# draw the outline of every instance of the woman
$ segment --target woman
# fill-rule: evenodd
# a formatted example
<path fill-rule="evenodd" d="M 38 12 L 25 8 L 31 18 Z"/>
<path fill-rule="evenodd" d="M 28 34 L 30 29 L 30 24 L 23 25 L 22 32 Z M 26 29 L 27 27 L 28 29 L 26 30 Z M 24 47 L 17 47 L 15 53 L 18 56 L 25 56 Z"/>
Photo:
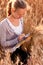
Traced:
<path fill-rule="evenodd" d="M 15 6 L 11 8 L 11 15 L 6 18 L 5 19 L 1 21 L 0 26 L 0 43 L 3 48 L 4 49 L 9 48 L 13 50 L 11 52 L 10 50 L 11 54 L 11 60 L 14 61 L 15 59 L 15 55 L 19 55 L 20 56 L 20 60 L 25 63 L 26 63 L 26 62 L 28 55 L 27 53 L 20 48 L 16 49 L 16 52 L 15 49 L 15 45 L 19 43 L 17 42 L 20 42 L 23 38 L 25 35 L 23 32 L 23 17 L 26 11 L 26 5 L 24 1 L 20 0 L 16 0 L 15 4 L 12 5 Z M 13 51 L 13 54 L 12 52 Z M 14 51 L 15 51 L 15 52 L 14 53 Z"/>
<path fill-rule="evenodd" d="M 26 3 L 24 1 L 20 0 L 16 0 L 15 4 L 14 2 L 12 9 L 11 7 L 11 15 L 6 18 L 5 19 L 1 21 L 0 26 L 0 42 L 1 46 L 5 49 L 6 48 L 12 48 L 19 42 L 20 42 L 25 35 L 23 32 L 23 17 L 26 11 Z M 15 49 L 14 48 L 14 50 L 15 50 Z"/>

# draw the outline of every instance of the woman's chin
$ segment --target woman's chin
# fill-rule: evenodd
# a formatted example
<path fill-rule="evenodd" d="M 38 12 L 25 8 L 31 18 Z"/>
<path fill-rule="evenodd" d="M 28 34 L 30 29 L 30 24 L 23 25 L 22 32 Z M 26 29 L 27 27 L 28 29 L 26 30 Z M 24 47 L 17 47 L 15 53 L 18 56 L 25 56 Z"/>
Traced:
<path fill-rule="evenodd" d="M 20 19 L 22 17 L 17 17 L 17 19 Z"/>

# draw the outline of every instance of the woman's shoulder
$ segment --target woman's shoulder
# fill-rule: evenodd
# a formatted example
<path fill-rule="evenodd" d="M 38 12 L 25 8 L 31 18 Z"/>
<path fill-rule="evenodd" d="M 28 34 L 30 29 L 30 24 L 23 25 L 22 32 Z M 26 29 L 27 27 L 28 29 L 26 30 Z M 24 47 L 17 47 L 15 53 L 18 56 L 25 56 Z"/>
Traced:
<path fill-rule="evenodd" d="M 7 18 L 3 19 L 0 23 L 0 27 L 5 28 L 6 28 L 7 22 L 6 24 Z"/>
<path fill-rule="evenodd" d="M 0 25 L 2 25 L 6 22 L 6 18 L 4 19 L 1 21 L 0 20 Z"/>

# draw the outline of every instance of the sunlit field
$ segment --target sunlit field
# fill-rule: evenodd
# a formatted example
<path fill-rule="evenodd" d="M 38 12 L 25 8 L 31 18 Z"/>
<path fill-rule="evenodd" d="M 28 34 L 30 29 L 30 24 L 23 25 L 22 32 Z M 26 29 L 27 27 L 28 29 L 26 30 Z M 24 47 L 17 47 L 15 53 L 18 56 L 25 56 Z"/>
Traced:
<path fill-rule="evenodd" d="M 25 34 L 30 33 L 32 37 L 30 40 L 27 40 L 29 41 L 24 43 L 24 45 L 23 43 L 21 47 L 23 51 L 30 53 L 31 56 L 27 59 L 27 63 L 25 64 L 20 61 L 19 55 L 15 57 L 15 62 L 14 64 L 12 60 L 11 62 L 11 59 L 9 51 L 10 50 L 4 51 L 0 45 L 0 65 L 19 65 L 20 62 L 20 65 L 43 65 L 43 0 L 25 0 L 27 4 L 27 11 L 24 17 L 24 31 L 23 31 Z M 5 18 L 7 17 L 9 13 L 8 12 L 9 4 L 8 3 L 12 2 L 9 0 L 0 0 L 0 22 Z"/>

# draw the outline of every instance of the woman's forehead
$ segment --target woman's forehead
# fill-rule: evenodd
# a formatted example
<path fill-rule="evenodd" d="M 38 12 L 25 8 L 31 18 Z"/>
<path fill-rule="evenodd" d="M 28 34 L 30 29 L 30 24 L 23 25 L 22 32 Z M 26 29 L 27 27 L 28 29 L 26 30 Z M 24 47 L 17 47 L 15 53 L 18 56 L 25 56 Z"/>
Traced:
<path fill-rule="evenodd" d="M 22 13 L 26 12 L 26 8 L 22 9 L 24 8 L 17 8 L 19 9 L 12 8 L 12 11 L 20 13 Z"/>
<path fill-rule="evenodd" d="M 17 11 L 26 11 L 26 8 L 22 9 L 24 8 L 18 8 Z"/>

